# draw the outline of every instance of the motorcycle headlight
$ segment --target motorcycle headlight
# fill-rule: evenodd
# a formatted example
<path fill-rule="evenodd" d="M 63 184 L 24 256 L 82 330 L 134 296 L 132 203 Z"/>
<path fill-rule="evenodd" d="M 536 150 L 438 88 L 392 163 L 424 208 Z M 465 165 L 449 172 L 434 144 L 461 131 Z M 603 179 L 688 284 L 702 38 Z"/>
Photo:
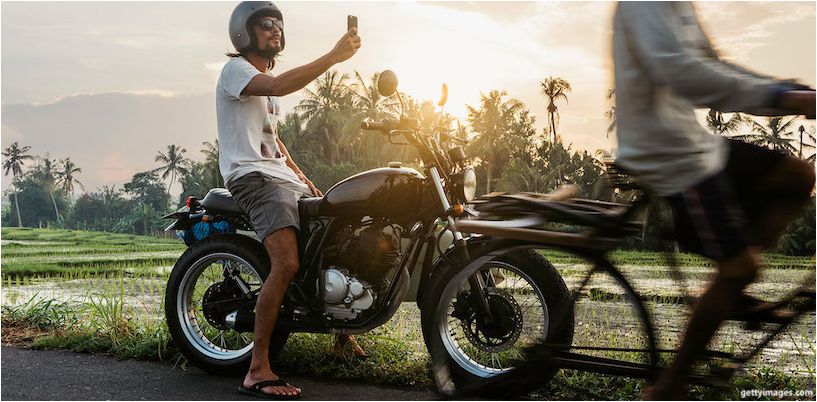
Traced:
<path fill-rule="evenodd" d="M 476 175 L 472 168 L 468 168 L 463 172 L 462 179 L 462 183 L 463 197 L 466 202 L 470 202 L 475 199 L 476 192 L 477 188 L 477 184 Z"/>

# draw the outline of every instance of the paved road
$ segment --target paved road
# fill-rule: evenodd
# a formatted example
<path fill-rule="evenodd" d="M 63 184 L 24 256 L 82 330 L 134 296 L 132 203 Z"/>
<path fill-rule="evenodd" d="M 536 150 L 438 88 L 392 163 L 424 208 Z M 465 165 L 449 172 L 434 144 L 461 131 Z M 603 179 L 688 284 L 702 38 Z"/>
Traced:
<path fill-rule="evenodd" d="M 181 369 L 157 362 L 137 361 L 87 355 L 63 351 L 41 351 L 2 346 L 2 365 L 0 399 L 11 400 L 260 400 L 235 392 L 241 378 L 222 377 L 209 375 L 195 368 Z M 385 387 L 294 376 L 287 376 L 287 380 L 303 388 L 304 400 L 422 400 L 437 399 L 430 390 Z"/>

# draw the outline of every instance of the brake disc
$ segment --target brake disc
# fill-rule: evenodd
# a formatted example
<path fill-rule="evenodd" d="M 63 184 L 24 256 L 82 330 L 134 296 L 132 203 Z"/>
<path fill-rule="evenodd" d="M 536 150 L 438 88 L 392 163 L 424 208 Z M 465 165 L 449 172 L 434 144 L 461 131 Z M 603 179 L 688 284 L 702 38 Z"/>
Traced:
<path fill-rule="evenodd" d="M 494 353 L 510 349 L 518 339 L 523 329 L 523 318 L 521 308 L 514 298 L 504 290 L 498 290 L 493 287 L 485 290 L 494 321 L 490 325 L 474 310 L 470 301 L 470 292 L 466 291 L 459 293 L 451 316 L 460 320 L 460 325 L 466 337 L 470 343 L 482 351 Z"/>

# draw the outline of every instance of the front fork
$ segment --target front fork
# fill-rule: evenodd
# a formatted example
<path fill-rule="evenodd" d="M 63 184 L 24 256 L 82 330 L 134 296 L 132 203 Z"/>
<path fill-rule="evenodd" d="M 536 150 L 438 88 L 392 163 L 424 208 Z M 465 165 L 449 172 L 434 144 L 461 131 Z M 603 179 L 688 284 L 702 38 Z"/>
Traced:
<path fill-rule="evenodd" d="M 438 196 L 446 216 L 449 227 L 453 235 L 455 248 L 459 254 L 462 261 L 470 261 L 470 258 L 466 242 L 462 235 L 456 228 L 456 224 L 453 217 L 450 213 L 451 207 L 444 190 L 439 172 L 436 166 L 432 166 L 429 171 Z M 490 325 L 494 320 L 484 290 L 484 284 L 478 270 L 468 280 L 471 290 L 471 301 L 476 311 L 483 319 L 485 323 Z"/>

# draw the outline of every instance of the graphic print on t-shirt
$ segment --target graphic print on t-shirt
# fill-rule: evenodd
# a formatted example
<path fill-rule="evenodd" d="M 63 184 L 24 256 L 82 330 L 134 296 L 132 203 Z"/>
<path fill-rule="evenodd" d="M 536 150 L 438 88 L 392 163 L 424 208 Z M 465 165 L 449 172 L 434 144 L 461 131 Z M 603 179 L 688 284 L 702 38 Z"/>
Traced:
<path fill-rule="evenodd" d="M 261 145 L 261 152 L 264 157 L 277 159 L 283 156 L 280 152 L 277 145 L 276 136 L 273 125 L 273 119 L 277 124 L 278 117 L 280 113 L 280 105 L 276 97 L 266 96 L 267 113 L 263 130 L 266 135 Z"/>

